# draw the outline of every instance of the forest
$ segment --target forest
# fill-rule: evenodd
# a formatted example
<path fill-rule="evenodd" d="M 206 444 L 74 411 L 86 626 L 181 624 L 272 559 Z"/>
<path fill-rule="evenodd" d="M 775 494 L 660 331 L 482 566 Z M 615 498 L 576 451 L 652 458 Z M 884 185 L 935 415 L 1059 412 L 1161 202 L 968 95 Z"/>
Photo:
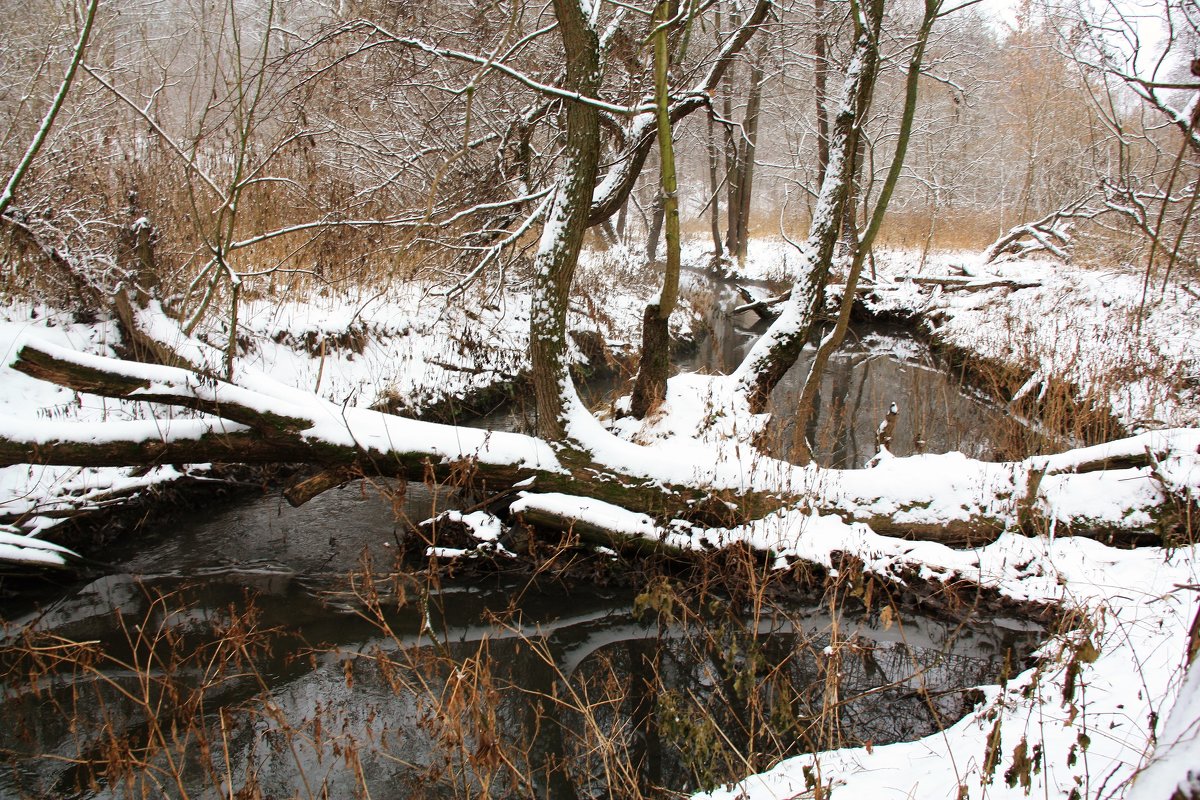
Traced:
<path fill-rule="evenodd" d="M 1200 7 L 1195 0 L 322 0 L 32 0 L 0 9 L 0 675 L 0 797 L 478 797 L 615 798 L 1044 797 L 1200 800 L 1200 505 Z"/>

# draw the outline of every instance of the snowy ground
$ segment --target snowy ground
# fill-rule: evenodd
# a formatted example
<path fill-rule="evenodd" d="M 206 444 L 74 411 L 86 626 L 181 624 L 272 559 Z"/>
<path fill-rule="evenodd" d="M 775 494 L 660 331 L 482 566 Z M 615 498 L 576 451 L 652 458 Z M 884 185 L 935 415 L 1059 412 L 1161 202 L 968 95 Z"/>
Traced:
<path fill-rule="evenodd" d="M 1094 398 L 1109 406 L 1127 431 L 1200 425 L 1200 326 L 1196 322 L 1200 301 L 1192 288 L 1174 282 L 1164 293 L 1152 285 L 1139 326 L 1143 275 L 1125 272 L 1071 268 L 1050 260 L 1026 260 L 979 267 L 977 254 L 941 253 L 918 274 L 916 259 L 905 253 L 883 253 L 879 259 L 881 285 L 907 274 L 942 275 L 955 272 L 950 265 L 967 266 L 981 282 L 990 276 L 1041 285 L 1019 289 L 998 288 L 977 292 L 922 288 L 908 280 L 877 294 L 876 308 L 908 308 L 929 317 L 939 337 L 970 352 L 1023 367 L 1035 375 L 1025 391 L 1038 391 L 1047 379 L 1077 386 L 1081 398 Z"/>
<path fill-rule="evenodd" d="M 237 363 L 238 374 L 314 392 L 340 407 L 367 408 L 386 402 L 406 412 L 418 412 L 448 398 L 465 398 L 482 389 L 510 381 L 528 367 L 529 295 L 517 291 L 496 292 L 483 289 L 447 300 L 432 283 L 410 283 L 385 289 L 330 291 L 282 301 L 251 298 L 239 306 L 239 337 L 246 343 Z M 99 423 L 151 419 L 157 412 L 148 405 L 80 394 L 21 374 L 8 366 L 23 341 L 32 338 L 80 352 L 113 357 L 120 338 L 114 321 L 78 324 L 65 312 L 28 300 L 0 296 L 0 426 L 22 427 L 21 418 Z M 58 558 L 24 537 L 48 534 L 67 511 L 121 502 L 141 489 L 182 477 L 181 470 L 169 465 L 148 470 L 27 466 L 0 467 L 0 559 L 58 563 Z M 638 288 L 623 275 L 633 268 L 628 254 L 616 250 L 591 256 L 580 265 L 577 282 L 582 286 L 572 304 L 571 330 L 597 333 L 613 351 L 628 351 L 639 343 L 642 311 L 651 294 L 649 285 Z M 185 354 L 220 371 L 226 332 L 216 326 L 200 334 L 213 348 L 187 343 Z M 684 308 L 671 319 L 676 335 L 689 333 L 693 312 Z M 185 473 L 202 479 L 209 465 L 190 465 Z M 572 341 L 572 360 L 586 362 L 586 354 Z"/>
<path fill-rule="evenodd" d="M 1199 763 L 1200 690 L 1194 673 L 1175 708 L 1186 662 L 1189 626 L 1197 609 L 1196 548 L 1121 550 L 1079 539 L 1006 535 L 986 547 L 965 551 L 878 536 L 865 526 L 798 511 L 780 513 L 728 532 L 657 526 L 649 518 L 589 501 L 533 493 L 519 502 L 574 513 L 685 547 L 741 539 L 790 557 L 830 564 L 833 552 L 848 552 L 885 579 L 912 568 L 927 577 L 978 582 L 1014 597 L 1061 604 L 1074 624 L 1044 646 L 1042 665 L 985 692 L 986 700 L 972 715 L 938 735 L 913 743 L 821 753 L 794 759 L 713 796 L 757 798 L 810 797 L 817 782 L 844 797 L 1120 796 L 1150 756 L 1157 760 L 1136 792 L 1178 781 L 1181 767 Z M 914 258 L 901 254 L 880 258 L 878 307 L 918 311 L 937 322 L 939 335 L 970 352 L 1004 360 L 1107 398 L 1129 429 L 1200 425 L 1197 301 L 1184 291 L 1158 298 L 1140 328 L 1132 322 L 1140 292 L 1139 278 L 1032 262 L 989 268 L 989 275 L 1041 284 L 1032 288 L 953 292 L 893 279 L 915 271 Z M 334 295 L 281 304 L 248 301 L 241 318 L 253 347 L 239 365 L 243 375 L 321 393 L 331 408 L 369 406 L 393 394 L 425 404 L 509 377 L 524 366 L 528 304 L 517 292 L 448 305 L 425 287 L 408 287 L 375 296 Z M 649 450 L 610 436 L 584 408 L 573 408 L 570 433 L 593 447 L 598 460 L 636 474 L 668 481 L 698 479 L 729 488 L 752 485 L 854 497 L 880 491 L 901 510 L 905 493 L 929 479 L 948 487 L 918 513 L 952 515 L 991 481 L 1017 487 L 1038 462 L 1000 469 L 953 454 L 890 460 L 873 471 L 836 475 L 786 466 L 748 453 L 742 414 L 730 413 L 727 378 L 691 376 L 674 381 L 667 409 L 646 429 L 623 428 L 624 436 L 660 446 Z M 0 512 L 8 517 L 7 538 L 51 525 L 47 512 L 77 502 L 102 503 L 114 490 L 170 477 L 166 473 L 13 467 L 0 471 Z M 32 380 L 4 366 L 0 411 L 9 426 L 22 418 L 105 420 L 147 419 L 149 408 L 76 395 Z M 111 325 L 76 325 L 47 309 L 10 301 L 0 323 L 0 350 L 8 363 L 23 337 L 34 336 L 77 350 L 108 354 L 114 337 Z M 1041 498 L 1048 510 L 1109 504 L 1116 521 L 1125 498 L 1134 499 L 1159 479 L 1144 471 L 1093 476 L 1047 475 Z M 620 258 L 594 264 L 593 292 L 572 325 L 576 330 L 601 319 L 601 335 L 613 343 L 634 341 L 644 300 L 625 297 L 619 276 L 626 263 Z M 1187 492 L 1200 486 L 1194 430 L 1170 434 L 1181 448 L 1161 470 Z M 761 241 L 751 248 L 753 275 L 783 279 L 799 262 L 792 247 Z M 975 267 L 960 254 L 941 257 L 944 263 Z M 928 264 L 925 275 L 947 273 Z"/>

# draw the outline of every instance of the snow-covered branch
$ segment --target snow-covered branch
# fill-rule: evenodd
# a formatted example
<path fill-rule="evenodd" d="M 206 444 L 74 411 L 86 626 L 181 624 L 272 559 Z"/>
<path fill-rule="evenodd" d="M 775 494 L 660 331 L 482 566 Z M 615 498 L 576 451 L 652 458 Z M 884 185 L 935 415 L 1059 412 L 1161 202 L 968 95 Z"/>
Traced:
<path fill-rule="evenodd" d="M 14 169 L 0 194 L 0 214 L 4 213 L 11 204 L 16 190 L 44 143 L 64 103 L 78 67 L 82 61 L 93 25 L 99 0 L 90 0 L 79 39 L 73 51 L 72 58 L 57 91 L 40 124 L 24 154 Z"/>
<path fill-rule="evenodd" d="M 486 497 L 518 486 L 536 493 L 553 492 L 599 501 L 650 517 L 666 536 L 674 523 L 727 527 L 795 506 L 868 524 L 877 533 L 926 538 L 958 545 L 980 544 L 1016 528 L 1131 540 L 1156 539 L 1190 512 L 1186 501 L 1200 490 L 1200 430 L 1159 431 L 1100 446 L 1021 462 L 985 463 L 954 454 L 891 459 L 870 470 L 822 470 L 700 445 L 676 447 L 669 453 L 616 439 L 581 414 L 569 427 L 573 445 L 558 449 L 535 437 L 428 423 L 362 409 L 345 408 L 248 373 L 240 386 L 187 370 L 102 358 L 30 341 L 17 351 L 14 368 L 83 391 L 198 410 L 207 416 L 179 419 L 163 414 L 154 419 L 102 424 L 7 418 L 0 420 L 0 465 L 23 463 L 117 466 L 215 462 L 308 463 L 337 475 L 324 489 L 359 475 L 388 475 L 474 486 Z"/>

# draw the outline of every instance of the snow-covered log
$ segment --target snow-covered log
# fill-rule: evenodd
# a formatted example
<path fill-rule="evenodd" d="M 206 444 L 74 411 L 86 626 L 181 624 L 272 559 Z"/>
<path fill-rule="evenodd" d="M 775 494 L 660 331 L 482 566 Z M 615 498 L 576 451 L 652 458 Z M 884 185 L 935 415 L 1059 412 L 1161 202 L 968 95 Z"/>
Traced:
<path fill-rule="evenodd" d="M 915 284 L 923 286 L 937 286 L 946 291 L 980 291 L 996 288 L 1022 289 L 1039 287 L 1043 284 L 1039 281 L 1024 281 L 988 276 L 934 276 L 900 275 L 895 278 L 896 282 L 910 281 Z"/>
<path fill-rule="evenodd" d="M 484 497 L 518 488 L 607 503 L 654 521 L 654 529 L 668 534 L 676 522 L 728 528 L 785 508 L 801 508 L 868 524 L 875 532 L 971 546 L 992 540 L 1006 530 L 1046 531 L 1128 541 L 1154 539 L 1186 519 L 1200 482 L 1200 431 L 1157 432 L 1101 446 L 1018 462 L 987 463 L 952 454 L 890 459 L 875 469 L 842 471 L 800 467 L 743 451 L 681 445 L 666 452 L 618 440 L 596 426 L 574 425 L 575 440 L 556 446 L 534 437 L 429 423 L 362 409 L 342 407 L 250 374 L 240 386 L 192 371 L 86 355 L 47 344 L 28 342 L 17 351 L 15 369 L 80 390 L 202 411 L 204 416 L 174 420 L 165 410 L 154 419 L 96 424 L 0 417 L 0 465 L 34 463 L 88 466 L 140 466 L 187 463 L 310 463 L 324 472 L 293 489 L 289 498 L 299 502 L 360 475 L 397 476 L 412 480 L 437 480 Z M 558 513 L 556 522 L 530 505 L 527 521 L 552 528 L 571 527 L 570 516 Z M 609 531 L 611 543 L 628 538 L 627 531 Z"/>
<path fill-rule="evenodd" d="M 1019 259 L 1036 251 L 1046 251 L 1065 262 L 1070 259 L 1069 249 L 1073 242 L 1069 220 L 1080 218 L 1090 219 L 1096 216 L 1097 212 L 1086 208 L 1084 202 L 1080 201 L 1053 211 L 1035 221 L 1018 224 L 1001 236 L 986 249 L 982 264 L 990 263 L 1007 253 Z"/>
<path fill-rule="evenodd" d="M 26 342 L 11 365 L 23 373 L 86 393 L 192 409 L 208 416 L 189 419 L 162 419 L 98 423 L 66 423 L 48 420 L 0 418 L 0 464 L 33 463 L 85 466 L 122 466 L 167 463 L 309 463 L 329 470 L 313 485 L 289 493 L 289 499 L 300 502 L 361 475 L 398 476 L 413 480 L 448 481 L 484 493 L 525 482 L 544 491 L 561 491 L 636 507 L 654 514 L 687 517 L 714 495 L 731 494 L 726 487 L 700 477 L 694 486 L 607 471 L 583 451 L 551 445 L 534 437 L 424 422 L 368 410 L 337 406 L 310 394 L 261 379 L 246 378 L 254 386 L 242 386 L 180 368 L 144 364 L 79 353 L 42 342 Z M 727 523 L 767 513 L 797 499 L 777 490 L 738 492 L 738 513 L 729 512 Z"/>
<path fill-rule="evenodd" d="M 0 525 L 0 562 L 12 563 L 27 566 L 55 569 L 65 568 L 79 561 L 80 557 L 75 552 L 60 546 L 20 532 L 6 525 Z"/>
<path fill-rule="evenodd" d="M 791 296 L 791 290 L 786 290 L 778 295 L 767 297 L 759 296 L 746 287 L 738 284 L 736 289 L 745 302 L 741 305 L 734 308 L 733 313 L 738 314 L 749 311 L 756 313 L 761 318 L 772 318 L 777 315 L 773 308 L 789 300 Z"/>

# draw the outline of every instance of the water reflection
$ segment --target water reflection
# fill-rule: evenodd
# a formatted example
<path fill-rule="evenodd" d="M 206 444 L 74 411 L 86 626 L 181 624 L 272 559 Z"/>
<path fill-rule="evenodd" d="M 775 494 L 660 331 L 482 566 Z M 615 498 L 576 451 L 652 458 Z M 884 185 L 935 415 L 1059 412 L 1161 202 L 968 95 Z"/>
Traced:
<path fill-rule="evenodd" d="M 971 457 L 993 460 L 1019 459 L 1045 450 L 1050 444 L 1021 420 L 1014 418 L 974 391 L 909 330 L 897 324 L 854 323 L 842 347 L 829 359 L 816 402 L 816 409 L 801 435 L 811 446 L 818 464 L 840 468 L 861 468 L 877 451 L 876 433 L 892 402 L 900 411 L 891 449 L 894 455 L 959 451 Z M 714 295 L 714 311 L 707 316 L 708 329 L 694 355 L 680 361 L 681 369 L 725 375 L 739 365 L 754 342 L 770 324 L 752 312 L 727 313 L 740 302 L 735 292 L 723 288 Z M 764 444 L 770 454 L 787 459 L 801 452 L 793 417 L 813 359 L 815 345 L 823 331 L 815 331 L 810 344 L 773 392 L 769 409 L 773 413 Z"/>
<path fill-rule="evenodd" d="M 686 611 L 678 601 L 639 598 L 634 590 L 539 584 L 516 576 L 446 584 L 390 574 L 374 581 L 346 578 L 337 604 L 277 570 L 241 568 L 188 577 L 107 576 L 88 585 L 41 616 L 34 635 L 5 647 L 6 689 L 0 744 L 15 766 L 0 787 L 33 796 L 125 797 L 166 782 L 191 797 L 272 797 L 311 793 L 322 796 L 583 798 L 693 790 L 745 773 L 747 765 L 762 769 L 767 758 L 831 745 L 904 740 L 926 735 L 960 717 L 969 699 L 966 687 L 995 680 L 1003 665 L 1028 653 L 1038 635 L 1016 622 L 969 620 L 954 624 L 916 617 L 891 622 L 810 605 L 751 614 L 711 596 Z M 634 612 L 648 604 L 671 613 Z"/>

